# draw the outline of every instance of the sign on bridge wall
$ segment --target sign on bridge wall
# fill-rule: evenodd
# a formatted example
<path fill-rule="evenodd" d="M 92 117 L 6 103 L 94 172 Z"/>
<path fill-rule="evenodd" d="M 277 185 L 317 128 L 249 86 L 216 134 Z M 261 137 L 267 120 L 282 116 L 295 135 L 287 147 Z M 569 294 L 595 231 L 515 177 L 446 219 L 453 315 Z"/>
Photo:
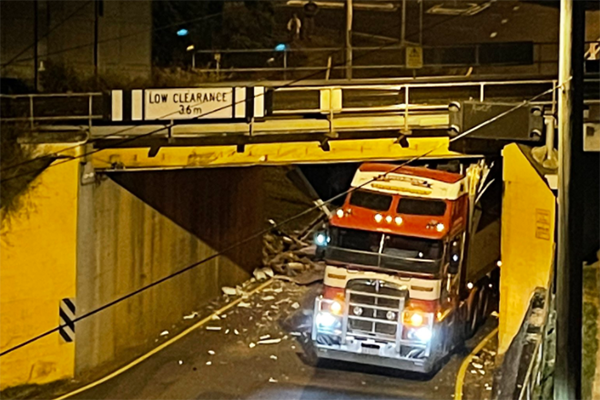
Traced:
<path fill-rule="evenodd" d="M 203 119 L 241 119 L 264 116 L 264 87 L 236 88 L 227 87 L 223 88 L 193 88 L 171 89 L 151 89 L 126 91 L 116 90 L 111 91 L 111 100 L 110 121 L 117 121 L 186 120 Z"/>

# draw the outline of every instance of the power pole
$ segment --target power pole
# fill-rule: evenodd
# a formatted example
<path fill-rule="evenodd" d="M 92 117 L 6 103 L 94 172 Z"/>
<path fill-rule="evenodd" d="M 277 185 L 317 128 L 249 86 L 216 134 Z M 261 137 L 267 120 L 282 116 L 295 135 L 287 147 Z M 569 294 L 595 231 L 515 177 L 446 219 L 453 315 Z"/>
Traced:
<path fill-rule="evenodd" d="M 34 92 L 38 93 L 39 87 L 39 75 L 38 71 L 39 65 L 39 39 L 38 41 L 39 33 L 39 24 L 38 26 L 39 20 L 39 9 L 38 0 L 33 1 L 34 13 L 34 43 L 35 41 L 34 50 L 34 58 L 33 62 L 34 72 Z"/>
<path fill-rule="evenodd" d="M 352 60 L 353 56 L 352 49 L 352 29 L 353 11 L 353 7 L 352 0 L 346 0 L 345 6 L 346 10 L 346 24 L 345 45 L 346 55 L 345 53 L 346 69 L 346 78 L 350 80 L 352 77 Z"/>
<path fill-rule="evenodd" d="M 406 36 L 406 0 L 402 0 L 402 4 L 401 29 L 401 46 L 405 46 Z"/>
<path fill-rule="evenodd" d="M 557 249 L 556 296 L 557 327 L 556 332 L 556 360 L 554 386 L 554 396 L 556 400 L 581 398 L 582 338 L 582 273 L 584 257 L 583 250 L 583 228 L 584 224 L 583 193 L 588 190 L 585 186 L 585 163 L 583 149 L 583 81 L 585 18 L 585 2 L 576 0 L 561 0 L 560 17 L 559 74 L 559 102 L 558 106 L 559 138 L 559 170 Z"/>

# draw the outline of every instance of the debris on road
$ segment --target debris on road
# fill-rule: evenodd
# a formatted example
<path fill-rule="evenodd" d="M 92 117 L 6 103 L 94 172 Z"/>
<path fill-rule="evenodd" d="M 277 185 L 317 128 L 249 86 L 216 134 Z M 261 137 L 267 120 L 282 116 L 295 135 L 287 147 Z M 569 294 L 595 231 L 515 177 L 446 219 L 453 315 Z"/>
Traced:
<path fill-rule="evenodd" d="M 193 312 L 189 315 L 186 315 L 182 318 L 186 320 L 189 319 L 193 319 L 199 316 L 199 314 L 195 311 Z"/>
<path fill-rule="evenodd" d="M 275 344 L 280 343 L 282 339 L 280 338 L 274 338 L 272 339 L 259 340 L 258 343 L 259 344 L 264 344 L 262 345 L 271 344 Z"/>
<path fill-rule="evenodd" d="M 237 295 L 237 292 L 236 288 L 225 286 L 222 288 L 223 293 L 227 295 L 233 296 Z"/>
<path fill-rule="evenodd" d="M 178 362 L 179 365 L 182 365 L 183 363 L 182 359 L 181 361 L 180 359 Z"/>
<path fill-rule="evenodd" d="M 301 305 L 297 302 L 295 302 L 290 306 L 294 309 L 298 309 L 300 306 Z"/>
<path fill-rule="evenodd" d="M 279 358 L 275 355 L 271 355 L 270 358 L 274 360 L 277 360 Z"/>
<path fill-rule="evenodd" d="M 252 342 L 249 344 L 249 348 L 253 348 L 257 345 L 256 344 Z"/>
<path fill-rule="evenodd" d="M 234 329 L 234 333 L 235 335 L 239 335 L 239 331 L 236 329 Z"/>
<path fill-rule="evenodd" d="M 249 308 L 251 307 L 251 303 L 247 302 L 242 302 L 238 303 L 237 307 L 244 308 Z"/>
<path fill-rule="evenodd" d="M 272 377 L 270 379 L 269 377 L 269 382 L 272 383 L 276 383 L 279 381 L 277 380 Z"/>
<path fill-rule="evenodd" d="M 208 366 L 212 365 L 212 362 L 211 361 L 207 361 L 206 364 Z"/>
<path fill-rule="evenodd" d="M 214 326 L 207 326 L 206 329 L 208 331 L 221 331 L 222 329 L 222 327 Z"/>
<path fill-rule="evenodd" d="M 208 350 L 208 354 L 211 355 L 215 355 L 216 354 L 215 351 L 211 350 Z"/>
<path fill-rule="evenodd" d="M 160 336 L 164 336 L 169 334 L 169 331 L 167 330 L 163 331 L 160 333 Z"/>
<path fill-rule="evenodd" d="M 259 338 L 261 340 L 269 339 L 270 337 L 270 335 L 268 334 L 266 335 L 264 335 Z"/>

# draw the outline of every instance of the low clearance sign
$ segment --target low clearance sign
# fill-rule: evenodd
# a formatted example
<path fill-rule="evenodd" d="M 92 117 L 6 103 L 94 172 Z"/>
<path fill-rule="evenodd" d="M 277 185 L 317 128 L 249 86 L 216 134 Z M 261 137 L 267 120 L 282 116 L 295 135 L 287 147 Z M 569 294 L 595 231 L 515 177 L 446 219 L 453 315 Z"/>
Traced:
<path fill-rule="evenodd" d="M 208 89 L 148 89 L 144 91 L 144 120 L 161 119 L 171 120 L 176 119 L 188 119 L 199 118 L 222 119 L 232 118 L 232 113 L 234 108 L 234 99 L 233 88 L 212 88 Z M 243 97 L 240 101 L 244 101 Z"/>

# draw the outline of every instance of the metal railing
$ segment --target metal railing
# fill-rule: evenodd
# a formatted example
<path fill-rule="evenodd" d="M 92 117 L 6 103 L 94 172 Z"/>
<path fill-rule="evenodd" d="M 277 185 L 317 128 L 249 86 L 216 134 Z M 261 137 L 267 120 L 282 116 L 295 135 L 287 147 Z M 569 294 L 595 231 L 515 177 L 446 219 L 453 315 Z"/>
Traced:
<path fill-rule="evenodd" d="M 409 116 L 446 112 L 447 106 L 451 101 L 475 98 L 483 100 L 521 101 L 557 85 L 556 80 L 523 80 L 521 81 L 473 81 L 388 84 L 351 84 L 266 87 L 268 93 L 273 94 L 267 106 L 270 110 L 267 119 L 270 115 L 280 117 L 304 117 L 315 114 L 327 114 L 331 125 L 338 114 L 354 114 L 375 113 L 404 117 L 404 130 L 408 132 Z M 63 122 L 68 125 L 86 125 L 90 128 L 103 122 L 106 104 L 106 100 L 102 93 L 84 93 L 13 95 L 0 95 L 1 119 L 6 122 L 29 122 L 32 127 L 36 124 L 49 124 Z M 555 98 L 550 95 L 540 102 L 552 104 Z M 185 124 L 187 120 L 180 120 L 178 124 Z M 279 83 L 273 82 L 273 86 Z"/>
<path fill-rule="evenodd" d="M 529 307 L 520 329 L 510 345 L 498 374 L 496 375 L 495 394 L 495 400 L 538 400 L 542 398 L 543 394 L 542 384 L 546 376 L 545 366 L 549 352 L 547 348 L 549 342 L 548 338 L 553 327 L 553 321 L 548 290 L 544 288 L 537 288 L 531 298 Z"/>
<path fill-rule="evenodd" d="M 81 123 L 87 123 L 88 127 L 92 127 L 92 121 L 104 119 L 103 112 L 104 102 L 102 93 L 96 92 L 88 93 L 69 93 L 47 94 L 5 95 L 0 95 L 0 116 L 3 121 L 12 122 L 29 122 L 32 129 L 35 123 L 43 122 L 70 121 L 78 121 Z"/>
<path fill-rule="evenodd" d="M 248 73 L 279 74 L 284 80 L 296 72 L 313 72 L 322 71 L 322 77 L 328 79 L 334 75 L 339 78 L 344 76 L 344 72 L 347 68 L 344 62 L 345 49 L 336 47 L 326 48 L 291 48 L 285 45 L 274 49 L 240 49 L 196 50 L 191 55 L 192 68 L 205 73 L 241 74 Z M 508 42 L 502 43 L 470 44 L 447 46 L 422 46 L 423 69 L 431 69 L 469 67 L 491 67 L 530 66 L 529 73 L 557 74 L 558 64 L 558 43 Z M 405 46 L 370 47 L 353 47 L 352 71 L 372 71 L 380 74 L 390 70 L 397 74 L 402 71 L 407 71 L 412 74 L 417 72 L 406 65 Z M 586 42 L 586 48 L 596 49 L 600 41 Z M 521 67 L 517 73 L 523 72 Z"/>

